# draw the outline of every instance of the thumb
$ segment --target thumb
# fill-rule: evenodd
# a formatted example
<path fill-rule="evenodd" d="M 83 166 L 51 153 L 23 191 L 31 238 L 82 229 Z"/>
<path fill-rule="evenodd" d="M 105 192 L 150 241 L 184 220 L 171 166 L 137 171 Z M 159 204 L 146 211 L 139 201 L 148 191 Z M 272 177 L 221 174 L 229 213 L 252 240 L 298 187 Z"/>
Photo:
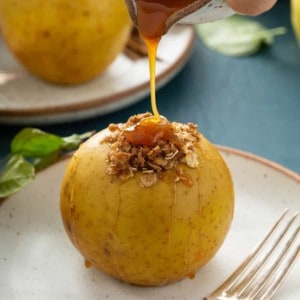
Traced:
<path fill-rule="evenodd" d="M 235 11 L 238 13 L 251 16 L 255 16 L 263 13 L 267 11 L 273 7 L 277 0 L 225 0 L 230 7 Z"/>

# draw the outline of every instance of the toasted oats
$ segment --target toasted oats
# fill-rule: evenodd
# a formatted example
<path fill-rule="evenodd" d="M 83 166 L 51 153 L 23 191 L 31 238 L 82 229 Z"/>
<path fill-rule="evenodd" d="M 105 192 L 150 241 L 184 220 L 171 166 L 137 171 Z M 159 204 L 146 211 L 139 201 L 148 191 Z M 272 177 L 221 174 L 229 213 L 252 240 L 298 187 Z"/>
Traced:
<path fill-rule="evenodd" d="M 175 158 L 175 157 L 178 153 L 179 152 L 177 148 L 174 152 L 167 153 L 165 157 L 166 160 L 171 160 Z"/>
<path fill-rule="evenodd" d="M 151 173 L 147 173 L 143 174 L 140 178 L 140 185 L 143 187 L 150 187 L 154 185 L 158 182 L 158 174 L 153 172 Z"/>
<path fill-rule="evenodd" d="M 119 179 L 125 180 L 133 176 L 138 171 L 142 172 L 141 181 L 141 186 L 146 187 L 154 186 L 159 179 L 160 174 L 166 170 L 176 168 L 179 163 L 183 163 L 192 168 L 196 168 L 199 164 L 195 150 L 195 144 L 199 141 L 200 137 L 196 125 L 192 123 L 184 124 L 176 122 L 171 123 L 173 130 L 173 137 L 169 140 L 159 139 L 155 146 L 151 147 L 143 145 L 135 145 L 128 142 L 124 134 L 124 130 L 135 125 L 144 118 L 153 116 L 149 113 L 135 115 L 129 118 L 125 124 L 112 124 L 108 126 L 111 135 L 106 137 L 104 141 L 110 144 L 110 150 L 107 156 L 107 174 L 111 175 Z M 176 179 L 181 180 L 179 175 Z"/>
<path fill-rule="evenodd" d="M 163 168 L 156 164 L 155 163 L 154 161 L 153 163 L 149 161 L 148 160 L 147 164 L 152 170 L 157 171 L 162 171 L 163 169 Z"/>
<path fill-rule="evenodd" d="M 111 123 L 113 124 L 109 124 L 108 129 L 113 132 L 114 131 L 119 130 L 119 128 L 118 124 Z"/>
<path fill-rule="evenodd" d="M 199 163 L 197 157 L 197 156 L 194 152 L 190 151 L 186 154 L 185 160 L 187 165 L 192 168 L 196 168 L 197 167 Z"/>

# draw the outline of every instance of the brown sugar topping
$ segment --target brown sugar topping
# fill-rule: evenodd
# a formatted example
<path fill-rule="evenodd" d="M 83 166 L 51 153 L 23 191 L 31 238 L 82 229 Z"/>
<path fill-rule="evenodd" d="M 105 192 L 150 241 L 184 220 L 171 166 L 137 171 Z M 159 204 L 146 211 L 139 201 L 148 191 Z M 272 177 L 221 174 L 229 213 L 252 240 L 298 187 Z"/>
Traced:
<path fill-rule="evenodd" d="M 141 186 L 149 187 L 157 183 L 163 171 L 172 169 L 177 167 L 179 163 L 183 163 L 192 168 L 198 167 L 198 160 L 195 151 L 195 144 L 199 141 L 200 137 L 196 125 L 191 123 L 185 124 L 174 122 L 170 123 L 164 119 L 164 131 L 167 127 L 167 134 L 160 134 L 158 127 L 155 130 L 155 143 L 137 143 L 133 135 L 128 136 L 134 126 L 139 126 L 142 120 L 153 116 L 149 113 L 131 116 L 125 124 L 110 124 L 108 128 L 111 134 L 104 139 L 103 143 L 109 142 L 110 148 L 107 157 L 107 168 L 106 172 L 118 179 L 125 180 L 133 176 L 137 171 L 142 172 L 141 181 Z M 178 180 L 181 180 L 182 176 L 178 176 Z M 147 140 L 153 140 L 148 137 Z"/>

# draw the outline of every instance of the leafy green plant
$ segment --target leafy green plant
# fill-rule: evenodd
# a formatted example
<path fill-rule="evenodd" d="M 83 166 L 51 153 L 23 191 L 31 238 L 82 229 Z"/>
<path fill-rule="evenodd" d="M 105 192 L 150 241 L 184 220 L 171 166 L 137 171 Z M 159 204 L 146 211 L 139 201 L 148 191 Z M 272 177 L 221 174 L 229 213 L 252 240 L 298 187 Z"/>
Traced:
<path fill-rule="evenodd" d="M 88 132 L 81 134 L 76 134 L 66 137 L 61 137 L 57 135 L 46 132 L 36 128 L 23 128 L 12 140 L 10 147 L 10 153 L 4 161 L 0 162 L 3 170 L 0 174 L 0 198 L 5 198 L 17 192 L 34 180 L 36 171 L 44 169 L 53 163 L 68 151 L 75 150 L 83 141 L 91 136 L 95 132 Z"/>
<path fill-rule="evenodd" d="M 236 15 L 219 21 L 203 24 L 196 25 L 197 32 L 205 45 L 209 48 L 219 53 L 230 56 L 247 56 L 252 55 L 259 51 L 264 45 L 271 45 L 274 40 L 274 36 L 283 34 L 287 31 L 284 27 L 280 27 L 272 29 L 268 29 L 258 22 L 246 17 Z"/>

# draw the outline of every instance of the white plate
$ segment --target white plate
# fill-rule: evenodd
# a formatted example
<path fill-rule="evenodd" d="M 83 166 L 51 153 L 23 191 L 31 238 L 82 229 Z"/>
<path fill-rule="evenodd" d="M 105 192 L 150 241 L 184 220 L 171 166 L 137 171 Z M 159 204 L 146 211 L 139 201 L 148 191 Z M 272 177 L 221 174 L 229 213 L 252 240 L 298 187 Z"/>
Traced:
<path fill-rule="evenodd" d="M 70 242 L 64 231 L 59 212 L 59 194 L 60 184 L 67 160 L 61 161 L 38 175 L 35 181 L 26 188 L 0 205 L 0 299 L 41 299 L 45 300 L 62 299 L 114 299 L 130 300 L 145 299 L 150 300 L 199 299 L 217 287 L 233 270 L 237 265 L 248 253 L 270 227 L 278 216 L 288 207 L 292 210 L 300 210 L 300 179 L 298 175 L 276 164 L 240 151 L 221 147 L 222 153 L 232 172 L 235 185 L 236 197 L 235 217 L 229 235 L 217 255 L 203 268 L 198 272 L 193 280 L 185 279 L 180 282 L 157 288 L 147 288 L 131 286 L 118 281 L 93 268 L 85 268 L 83 259 Z M 298 261 L 274 299 L 298 300 L 300 295 L 300 264 Z"/>
<path fill-rule="evenodd" d="M 132 104 L 149 94 L 149 76 L 148 61 L 147 57 L 133 61 L 121 53 L 110 67 L 102 75 L 87 83 L 71 87 L 65 86 L 53 85 L 39 79 L 27 72 L 14 58 L 5 46 L 0 36 L 0 122 L 10 124 L 26 124 L 31 123 L 44 124 L 78 120 L 108 113 Z M 182 68 L 190 55 L 195 37 L 194 27 L 190 26 L 177 25 L 161 40 L 158 51 L 157 74 L 157 88 L 161 87 L 174 77 Z"/>

